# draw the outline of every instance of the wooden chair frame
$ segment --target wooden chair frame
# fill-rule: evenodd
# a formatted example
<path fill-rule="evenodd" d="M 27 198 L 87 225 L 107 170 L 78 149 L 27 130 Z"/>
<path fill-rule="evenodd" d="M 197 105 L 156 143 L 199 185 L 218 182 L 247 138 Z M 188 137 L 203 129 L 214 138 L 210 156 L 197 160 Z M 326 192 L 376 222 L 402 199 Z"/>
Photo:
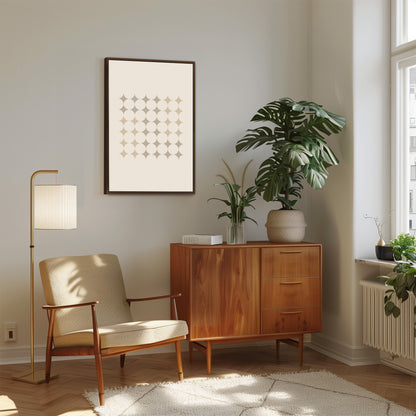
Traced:
<path fill-rule="evenodd" d="M 120 355 L 120 367 L 124 367 L 125 358 L 125 354 L 136 351 L 175 343 L 176 356 L 179 381 L 183 380 L 183 372 L 180 341 L 186 339 L 186 336 L 172 338 L 155 343 L 131 346 L 101 348 L 100 343 L 99 328 L 97 321 L 95 310 L 98 301 L 94 301 L 85 303 L 66 305 L 44 305 L 43 308 L 47 311 L 49 322 L 46 352 L 46 357 L 45 372 L 46 382 L 49 382 L 50 378 L 52 356 L 77 356 L 94 355 L 95 359 L 100 406 L 104 405 L 104 385 L 102 365 L 102 359 L 105 358 Z M 60 309 L 91 306 L 91 311 L 94 346 L 53 347 L 53 332 L 56 311 Z M 171 316 L 175 316 L 178 320 L 175 298 L 182 296 L 179 294 L 145 298 L 130 299 L 126 299 L 129 305 L 133 302 L 137 302 L 155 300 L 169 298 L 171 301 Z"/>

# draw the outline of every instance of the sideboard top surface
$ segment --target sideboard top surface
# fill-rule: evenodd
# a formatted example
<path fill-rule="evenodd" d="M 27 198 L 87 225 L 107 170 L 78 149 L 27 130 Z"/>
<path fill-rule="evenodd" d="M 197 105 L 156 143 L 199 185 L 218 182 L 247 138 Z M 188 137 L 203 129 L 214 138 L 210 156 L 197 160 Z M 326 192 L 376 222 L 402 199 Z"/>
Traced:
<path fill-rule="evenodd" d="M 295 243 L 275 243 L 268 241 L 249 241 L 245 244 L 235 245 L 225 244 L 227 243 L 212 245 L 199 245 L 189 244 L 175 243 L 171 243 L 171 245 L 189 247 L 194 249 L 201 248 L 223 248 L 227 249 L 236 248 L 267 247 L 278 247 L 282 246 L 287 247 L 295 247 L 322 246 L 318 243 L 305 242 Z"/>

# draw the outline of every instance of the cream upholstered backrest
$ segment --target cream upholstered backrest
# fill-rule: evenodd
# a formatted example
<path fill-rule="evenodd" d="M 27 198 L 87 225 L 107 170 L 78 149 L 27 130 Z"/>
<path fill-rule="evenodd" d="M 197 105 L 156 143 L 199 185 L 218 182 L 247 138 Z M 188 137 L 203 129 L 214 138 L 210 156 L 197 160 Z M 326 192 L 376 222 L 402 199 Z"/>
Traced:
<path fill-rule="evenodd" d="M 99 326 L 111 325 L 119 323 L 132 321 L 129 305 L 126 300 L 125 289 L 120 266 L 117 256 L 109 254 L 97 254 L 95 255 L 62 257 L 43 260 L 39 265 L 46 303 L 52 305 L 64 305 L 95 301 L 100 301 L 96 308 L 97 322 Z M 79 307 L 59 310 L 56 314 L 54 336 L 61 335 L 69 332 L 84 329 L 92 328 L 91 312 L 90 307 Z"/>

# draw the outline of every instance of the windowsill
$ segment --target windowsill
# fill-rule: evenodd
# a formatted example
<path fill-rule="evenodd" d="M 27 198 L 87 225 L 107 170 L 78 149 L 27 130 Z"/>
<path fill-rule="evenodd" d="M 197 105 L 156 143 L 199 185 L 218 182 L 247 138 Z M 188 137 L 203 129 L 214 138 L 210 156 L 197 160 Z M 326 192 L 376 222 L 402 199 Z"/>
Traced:
<path fill-rule="evenodd" d="M 381 260 L 374 258 L 367 258 L 363 259 L 355 259 L 356 264 L 365 264 L 365 265 L 381 267 L 392 269 L 395 267 L 396 263 L 393 261 L 387 261 Z"/>

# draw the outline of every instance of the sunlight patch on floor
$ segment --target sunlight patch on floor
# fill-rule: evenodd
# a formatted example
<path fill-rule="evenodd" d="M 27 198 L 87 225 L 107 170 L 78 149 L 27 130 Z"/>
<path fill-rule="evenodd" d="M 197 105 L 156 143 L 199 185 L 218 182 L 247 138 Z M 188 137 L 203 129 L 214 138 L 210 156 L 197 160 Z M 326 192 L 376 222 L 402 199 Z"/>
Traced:
<path fill-rule="evenodd" d="M 304 407 L 302 408 L 301 409 L 302 413 L 300 414 L 303 416 L 316 416 L 316 411 L 313 409 L 305 407 Z"/>
<path fill-rule="evenodd" d="M 1 416 L 7 416 L 18 415 L 18 411 L 14 402 L 8 396 L 4 395 L 0 395 L 0 412 Z"/>
<path fill-rule="evenodd" d="M 291 394 L 288 393 L 283 391 L 278 391 L 274 392 L 270 392 L 269 395 L 270 398 L 274 398 L 282 400 L 285 399 L 289 399 L 292 397 Z"/>

